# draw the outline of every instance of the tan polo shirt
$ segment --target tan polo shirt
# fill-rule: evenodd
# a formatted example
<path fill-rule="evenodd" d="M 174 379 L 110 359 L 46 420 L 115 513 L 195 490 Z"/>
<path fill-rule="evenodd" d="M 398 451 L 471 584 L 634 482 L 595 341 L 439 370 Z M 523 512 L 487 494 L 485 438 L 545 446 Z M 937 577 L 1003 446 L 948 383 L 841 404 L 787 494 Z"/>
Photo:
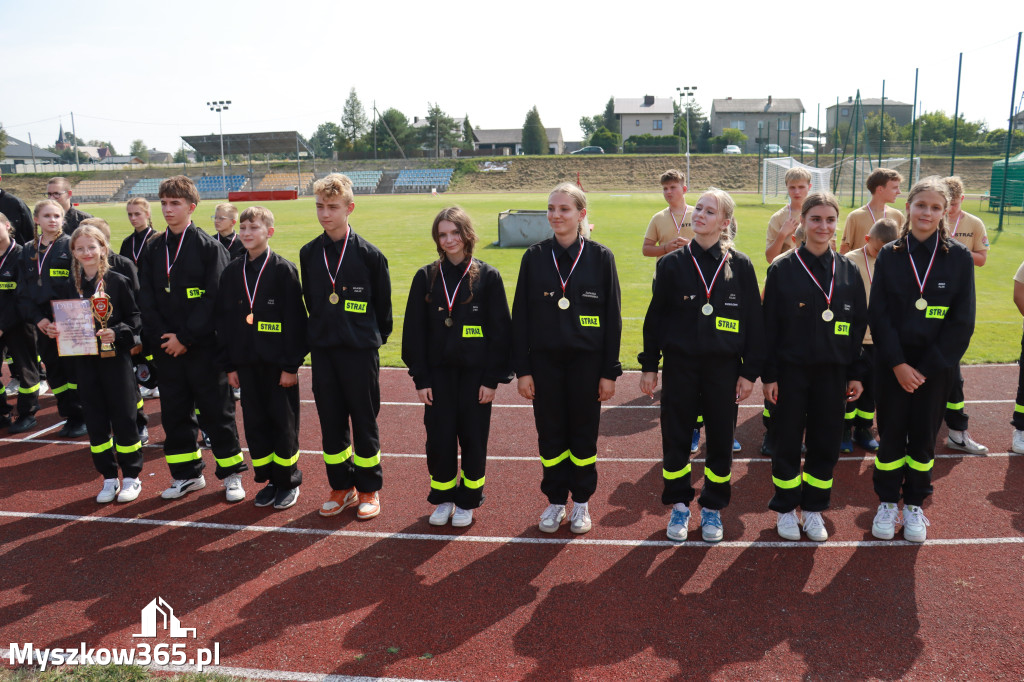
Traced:
<path fill-rule="evenodd" d="M 1024 284 L 1024 261 L 1021 265 L 1014 276 L 1014 281 L 1019 283 Z"/>
<path fill-rule="evenodd" d="M 983 221 L 979 218 L 961 210 L 960 215 L 957 221 L 950 221 L 946 218 L 950 234 L 972 252 L 987 252 L 990 246 L 987 237 L 987 232 Z"/>
<path fill-rule="evenodd" d="M 900 211 L 887 206 L 881 214 L 872 215 L 871 210 L 868 206 L 864 206 L 851 212 L 847 217 L 842 238 L 841 245 L 845 244 L 849 246 L 851 250 L 862 248 L 865 244 L 865 239 L 874 223 L 884 218 L 890 218 L 896 221 L 898 227 L 902 227 L 905 218 Z"/>
<path fill-rule="evenodd" d="M 655 214 L 652 218 L 646 231 L 645 238 L 651 240 L 657 245 L 665 244 L 681 236 L 687 239 L 693 239 L 692 218 L 693 208 L 687 205 L 684 217 L 680 220 L 679 216 L 673 216 L 669 207 Z M 659 260 L 664 254 L 655 257 Z"/>
<path fill-rule="evenodd" d="M 790 218 L 790 208 L 788 204 L 772 215 L 769 221 L 766 236 L 766 250 L 774 243 L 780 232 L 783 225 Z M 790 239 L 785 242 L 780 251 L 780 255 L 794 248 L 798 245 L 797 236 L 799 232 L 799 226 Z M 796 218 L 799 222 L 799 214 Z"/>
<path fill-rule="evenodd" d="M 857 249 L 849 252 L 844 256 L 852 261 L 857 267 L 863 281 L 868 303 L 870 300 L 871 276 L 872 278 L 875 262 L 875 258 L 869 258 L 862 248 Z M 863 344 L 873 344 L 869 326 L 865 334 Z"/>

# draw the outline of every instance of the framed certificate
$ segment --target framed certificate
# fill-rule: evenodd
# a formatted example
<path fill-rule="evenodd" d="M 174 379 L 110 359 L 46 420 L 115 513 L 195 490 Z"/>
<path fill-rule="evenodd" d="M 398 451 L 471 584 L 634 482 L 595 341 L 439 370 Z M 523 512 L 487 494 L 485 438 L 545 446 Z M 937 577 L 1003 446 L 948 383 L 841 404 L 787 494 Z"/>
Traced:
<path fill-rule="evenodd" d="M 98 355 L 99 349 L 91 303 L 89 299 L 51 300 L 54 321 L 59 331 L 57 339 L 59 356 L 71 356 Z"/>

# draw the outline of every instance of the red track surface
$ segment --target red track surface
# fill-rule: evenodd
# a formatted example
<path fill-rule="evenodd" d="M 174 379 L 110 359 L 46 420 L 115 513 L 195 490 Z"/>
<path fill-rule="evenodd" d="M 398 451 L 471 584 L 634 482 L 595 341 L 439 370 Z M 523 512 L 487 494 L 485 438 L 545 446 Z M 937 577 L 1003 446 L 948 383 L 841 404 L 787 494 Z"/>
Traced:
<path fill-rule="evenodd" d="M 381 423 L 385 478 L 381 517 L 361 524 L 350 515 L 323 520 L 316 511 L 328 492 L 307 373 L 303 373 L 303 495 L 293 509 L 274 513 L 251 506 L 252 478 L 247 502 L 229 506 L 211 473 L 207 489 L 172 503 L 158 499 L 169 478 L 159 447 L 147 448 L 143 495 L 134 504 L 98 506 L 93 500 L 100 486 L 85 443 L 58 442 L 49 431 L 24 442 L 0 440 L 0 648 L 30 641 L 38 647 L 131 647 L 140 626 L 140 609 L 159 594 L 172 606 L 184 626 L 199 630 L 189 647 L 219 644 L 224 667 L 309 673 L 450 680 L 1000 678 L 1022 677 L 1024 514 L 1024 457 L 1007 455 L 1017 371 L 1012 365 L 965 368 L 968 405 L 973 436 L 993 449 L 989 457 L 960 457 L 940 446 L 935 471 L 936 494 L 925 507 L 932 524 L 925 546 L 874 541 L 869 531 L 877 501 L 872 492 L 870 459 L 860 449 L 837 466 L 832 509 L 825 515 L 832 538 L 823 545 L 777 542 L 773 514 L 765 508 L 771 493 L 769 464 L 757 454 L 762 432 L 758 398 L 740 410 L 741 459 L 734 467 L 733 504 L 724 512 L 725 542 L 712 548 L 693 538 L 679 547 L 665 541 L 666 508 L 660 504 L 661 475 L 658 412 L 638 390 L 638 374 L 624 375 L 602 421 L 598 491 L 590 503 L 595 528 L 583 538 L 571 537 L 567 525 L 550 537 L 534 525 L 546 502 L 540 492 L 532 414 L 510 386 L 500 388 L 492 424 L 486 503 L 468 530 L 429 527 L 422 421 L 412 384 L 404 370 L 383 370 Z M 39 430 L 58 423 L 52 397 L 46 397 Z M 150 400 L 152 442 L 162 440 L 157 403 Z"/>

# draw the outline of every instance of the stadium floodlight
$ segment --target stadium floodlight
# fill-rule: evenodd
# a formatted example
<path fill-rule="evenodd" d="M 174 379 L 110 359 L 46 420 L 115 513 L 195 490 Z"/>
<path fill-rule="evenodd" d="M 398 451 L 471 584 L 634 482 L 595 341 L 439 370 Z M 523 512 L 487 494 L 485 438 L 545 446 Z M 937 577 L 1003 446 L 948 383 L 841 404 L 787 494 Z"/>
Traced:
<path fill-rule="evenodd" d="M 226 170 L 226 163 L 224 151 L 224 143 L 222 119 L 222 111 L 227 110 L 232 101 L 225 101 L 221 100 L 219 101 L 208 101 L 207 104 L 210 110 L 218 113 L 219 124 L 220 128 L 220 141 L 222 169 L 222 187 L 227 195 Z"/>
<path fill-rule="evenodd" d="M 684 86 L 675 88 L 679 94 L 681 105 L 685 99 L 685 121 L 686 141 L 687 145 L 686 152 L 686 171 L 687 183 L 691 182 L 690 177 L 690 143 L 689 120 L 689 113 L 695 96 L 696 86 Z"/>

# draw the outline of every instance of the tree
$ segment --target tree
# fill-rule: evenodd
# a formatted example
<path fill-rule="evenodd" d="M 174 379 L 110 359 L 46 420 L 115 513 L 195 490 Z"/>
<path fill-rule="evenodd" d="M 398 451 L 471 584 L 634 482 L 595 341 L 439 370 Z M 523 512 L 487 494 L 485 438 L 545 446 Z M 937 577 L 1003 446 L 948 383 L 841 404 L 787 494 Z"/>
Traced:
<path fill-rule="evenodd" d="M 79 146 L 83 146 L 86 144 L 82 139 L 75 136 L 69 131 L 65 131 L 63 135 L 64 142 L 70 145 L 76 145 L 76 141 Z"/>
<path fill-rule="evenodd" d="M 317 158 L 332 158 L 333 152 L 339 148 L 339 143 L 342 139 L 343 132 L 340 126 L 333 122 L 328 121 L 319 125 L 309 141 L 309 145 Z"/>
<path fill-rule="evenodd" d="M 8 137 L 7 133 L 4 128 L 0 125 L 0 160 L 3 160 L 5 157 L 5 153 L 6 147 L 8 143 Z"/>
<path fill-rule="evenodd" d="M 614 111 L 614 97 L 610 97 L 605 107 L 604 111 L 592 117 L 582 116 L 579 122 L 580 127 L 584 134 L 584 140 L 590 144 L 594 144 L 590 138 L 599 129 L 603 127 L 609 132 L 617 130 L 618 126 Z"/>
<path fill-rule="evenodd" d="M 117 155 L 116 151 L 112 143 L 108 141 L 104 141 L 95 139 L 90 139 L 87 144 L 90 146 L 95 146 L 98 148 L 106 148 L 108 151 L 108 155 Z"/>
<path fill-rule="evenodd" d="M 413 150 L 416 145 L 414 131 L 410 126 L 407 117 L 397 109 L 390 108 L 381 113 L 365 137 L 372 150 L 374 131 L 378 153 L 386 156 L 397 155 L 400 147 L 406 155 Z"/>
<path fill-rule="evenodd" d="M 463 138 L 462 149 L 466 151 L 473 151 L 475 142 L 474 141 L 473 129 L 467 114 L 465 115 L 463 125 Z"/>
<path fill-rule="evenodd" d="M 883 123 L 881 113 L 873 112 L 866 117 L 862 134 L 861 143 L 870 145 L 870 148 L 876 150 L 887 141 L 892 142 L 897 140 L 899 136 L 899 127 L 894 118 L 885 113 Z M 883 134 L 882 139 L 878 136 L 882 127 Z"/>
<path fill-rule="evenodd" d="M 741 145 L 748 140 L 748 136 L 741 131 L 735 128 L 724 128 L 721 135 L 710 140 L 714 144 L 723 147 L 729 145 Z"/>
<path fill-rule="evenodd" d="M 434 149 L 436 153 L 443 149 L 450 149 L 459 144 L 463 135 L 463 130 L 456 124 L 455 120 L 443 111 L 438 104 L 428 104 L 428 112 L 426 118 L 427 125 L 417 128 L 418 140 L 424 149 Z"/>
<path fill-rule="evenodd" d="M 690 101 L 685 108 L 681 109 L 673 102 L 676 118 L 674 129 L 674 134 L 686 139 L 687 123 L 687 114 L 689 117 L 688 122 L 690 137 L 690 151 L 699 151 L 703 148 L 708 152 L 710 147 L 710 125 L 708 119 L 701 106 L 694 101 Z"/>
<path fill-rule="evenodd" d="M 341 120 L 341 128 L 345 138 L 354 144 L 357 139 L 367 128 L 368 122 L 363 106 L 357 96 L 354 87 L 352 87 L 345 103 Z"/>
<path fill-rule="evenodd" d="M 545 154 L 548 150 L 548 144 L 546 132 L 542 123 L 536 105 L 527 113 L 522 132 L 522 151 L 526 154 Z"/>
<path fill-rule="evenodd" d="M 143 162 L 148 162 L 149 158 L 148 150 L 143 140 L 137 139 L 132 141 L 130 149 L 130 155 L 139 157 Z"/>
<path fill-rule="evenodd" d="M 599 146 L 603 148 L 606 153 L 616 153 L 622 137 L 617 133 L 614 133 L 603 126 L 594 132 L 589 141 L 590 145 Z"/>
<path fill-rule="evenodd" d="M 188 156 L 186 151 L 184 147 L 180 147 L 175 153 L 173 159 L 174 163 L 186 163 L 188 160 Z"/>

